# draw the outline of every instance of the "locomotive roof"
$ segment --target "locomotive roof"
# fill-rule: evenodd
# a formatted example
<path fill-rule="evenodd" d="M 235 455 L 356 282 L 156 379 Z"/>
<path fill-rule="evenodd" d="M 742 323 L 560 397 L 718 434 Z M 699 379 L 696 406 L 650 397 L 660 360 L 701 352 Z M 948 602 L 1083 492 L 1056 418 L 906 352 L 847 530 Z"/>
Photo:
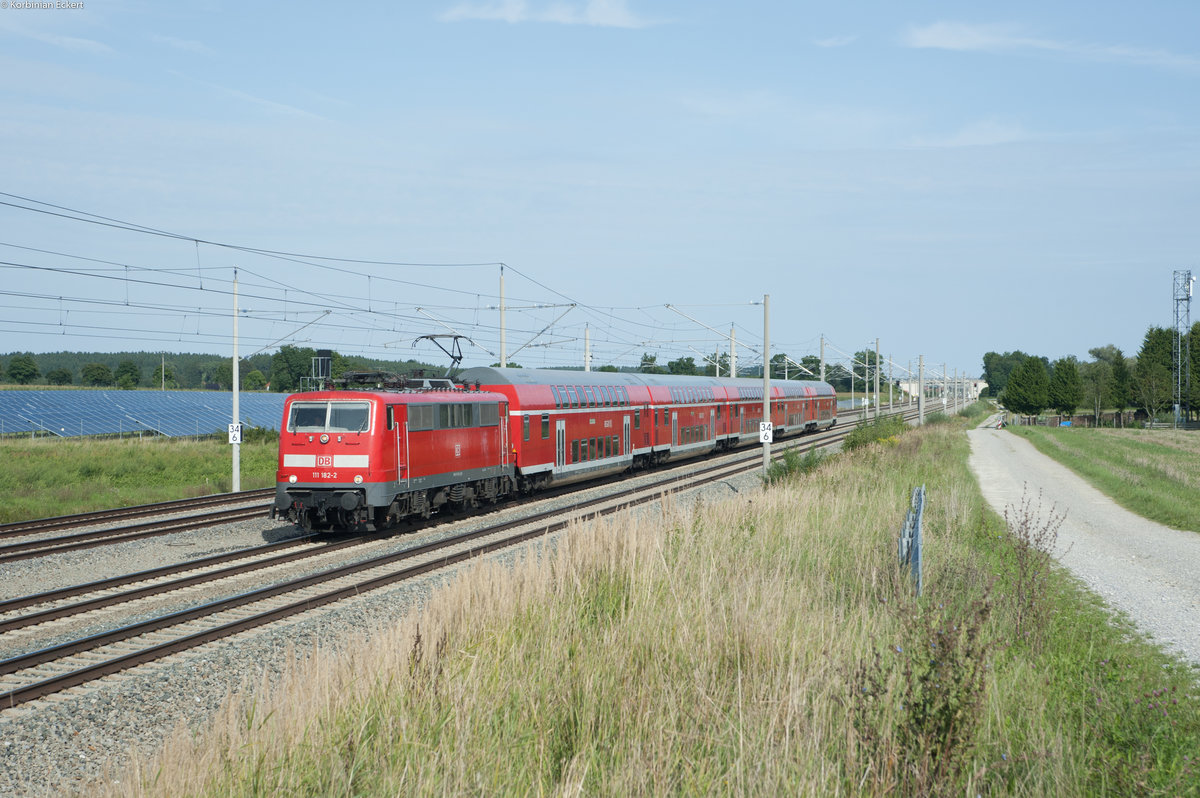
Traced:
<path fill-rule="evenodd" d="M 672 375 L 625 372 L 607 372 L 546 369 L 475 367 L 462 372 L 457 376 L 461 381 L 489 385 L 583 385 L 624 386 L 634 385 L 674 387 L 695 386 L 738 388 L 762 388 L 762 378 L 737 378 L 696 375 Z M 833 395 L 834 391 L 829 383 L 816 380 L 787 380 L 771 379 L 772 388 L 789 389 L 814 388 L 819 395 Z"/>

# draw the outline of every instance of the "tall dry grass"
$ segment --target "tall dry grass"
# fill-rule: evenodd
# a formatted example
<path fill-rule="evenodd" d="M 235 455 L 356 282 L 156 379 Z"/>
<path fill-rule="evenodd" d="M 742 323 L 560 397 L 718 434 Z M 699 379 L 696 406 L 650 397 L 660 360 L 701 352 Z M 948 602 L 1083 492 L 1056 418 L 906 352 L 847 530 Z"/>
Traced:
<path fill-rule="evenodd" d="M 698 505 L 666 504 L 658 514 L 644 512 L 571 531 L 512 566 L 483 562 L 437 593 L 425 608 L 369 642 L 311 656 L 272 690 L 265 685 L 226 705 L 208 733 L 195 737 L 182 729 L 156 763 L 137 763 L 112 795 L 661 794 L 1076 794 L 1089 791 L 1096 769 L 1094 732 L 1108 716 L 1078 730 L 1079 708 L 1065 705 L 1053 658 L 1020 643 L 1005 608 L 1001 561 L 987 552 L 1008 546 L 1000 521 L 985 511 L 965 463 L 964 436 L 950 425 L 941 425 L 825 462 L 810 474 L 751 497 Z M 927 484 L 925 597 L 917 601 L 895 561 L 895 542 L 913 484 Z M 1056 666 L 1075 683 L 1091 685 L 1094 668 L 1071 661 Z M 1102 635 L 1090 618 L 1075 636 Z"/>

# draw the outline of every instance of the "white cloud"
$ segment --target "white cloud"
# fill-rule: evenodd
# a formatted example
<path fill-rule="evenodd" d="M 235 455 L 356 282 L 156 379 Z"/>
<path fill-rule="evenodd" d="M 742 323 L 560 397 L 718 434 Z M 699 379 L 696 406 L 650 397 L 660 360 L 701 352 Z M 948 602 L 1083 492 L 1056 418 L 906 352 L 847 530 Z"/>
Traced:
<path fill-rule="evenodd" d="M 108 55 L 115 52 L 113 48 L 101 42 L 90 39 L 66 35 L 52 31 L 32 29 L 15 21 L 18 12 L 6 12 L 0 15 L 0 31 L 4 31 L 70 51 L 88 53 L 95 55 Z"/>
<path fill-rule="evenodd" d="M 1194 71 L 1200 71 L 1200 58 L 1191 55 L 1172 53 L 1168 51 L 1116 45 L 1084 43 L 1067 40 L 1058 40 L 1029 35 L 1018 26 L 1007 24 L 977 24 L 943 21 L 924 26 L 911 26 L 901 37 L 902 43 L 909 47 L 966 51 L 1001 52 L 1041 52 L 1088 60 Z"/>
<path fill-rule="evenodd" d="M 751 90 L 751 91 L 720 94 L 714 93 L 694 93 L 681 97 L 680 102 L 685 109 L 703 116 L 729 119 L 775 113 L 785 110 L 785 103 L 778 96 L 767 90 Z"/>
<path fill-rule="evenodd" d="M 511 23 L 536 22 L 605 27 L 640 28 L 656 24 L 650 20 L 638 16 L 626 7 L 626 0 L 585 0 L 581 3 L 556 1 L 540 4 L 530 3 L 525 0 L 492 0 L 488 2 L 466 2 L 460 3 L 442 14 L 440 20 L 450 22 L 476 20 L 499 21 Z"/>
<path fill-rule="evenodd" d="M 826 48 L 836 48 L 850 45 L 858 39 L 858 35 L 850 35 L 834 36 L 816 40 L 813 42 L 817 47 Z"/>
<path fill-rule="evenodd" d="M 203 55 L 209 55 L 213 54 L 212 50 L 200 42 L 188 40 L 184 40 L 173 37 L 155 34 L 151 34 L 150 38 L 153 42 L 169 46 L 176 49 Z"/>
<path fill-rule="evenodd" d="M 313 119 L 323 119 L 320 115 L 293 106 L 267 99 L 236 89 L 223 86 L 199 79 L 171 70 L 170 74 L 188 80 L 217 92 L 255 106 L 274 115 L 292 116 Z"/>
<path fill-rule="evenodd" d="M 993 118 L 974 122 L 947 136 L 939 137 L 919 137 L 912 142 L 913 147 L 946 148 L 992 146 L 1028 140 L 1032 137 L 1022 126 Z"/>

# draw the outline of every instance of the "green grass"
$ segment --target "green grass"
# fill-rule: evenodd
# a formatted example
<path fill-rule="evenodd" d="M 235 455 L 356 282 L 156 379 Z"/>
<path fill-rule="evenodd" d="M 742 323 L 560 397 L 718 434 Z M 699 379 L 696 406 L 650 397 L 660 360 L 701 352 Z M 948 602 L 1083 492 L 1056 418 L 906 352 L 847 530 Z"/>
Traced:
<path fill-rule="evenodd" d="M 226 442 L 212 439 L 190 440 L 159 438 L 94 439 L 10 438 L 0 440 L 0 492 L 7 498 L 0 506 L 0 523 L 226 492 L 231 489 L 232 451 Z M 244 490 L 273 486 L 277 457 L 277 443 L 266 436 L 241 446 L 241 483 Z"/>
<path fill-rule="evenodd" d="M 416 616 L 371 642 L 312 657 L 273 698 L 231 704 L 207 736 L 182 735 L 157 764 L 141 769 L 148 794 L 217 796 L 458 794 L 717 795 L 1200 795 L 1200 705 L 1195 674 L 1148 645 L 1061 572 L 1045 568 L 1044 546 L 1054 529 L 1006 524 L 986 508 L 968 465 L 964 422 L 952 420 L 823 461 L 805 475 L 778 481 L 769 490 L 708 505 L 673 506 L 603 525 L 578 527 L 554 549 L 506 565 L 482 564 L 449 584 Z M 895 559 L 896 538 L 913 485 L 927 485 L 925 596 L 917 600 Z"/>
<path fill-rule="evenodd" d="M 1194 432 L 1171 430 L 1035 427 L 1007 427 L 1010 431 L 1028 439 L 1040 451 L 1080 474 L 1099 490 L 1130 511 L 1174 528 L 1200 532 L 1200 503 L 1196 498 L 1200 493 L 1200 436 Z"/>

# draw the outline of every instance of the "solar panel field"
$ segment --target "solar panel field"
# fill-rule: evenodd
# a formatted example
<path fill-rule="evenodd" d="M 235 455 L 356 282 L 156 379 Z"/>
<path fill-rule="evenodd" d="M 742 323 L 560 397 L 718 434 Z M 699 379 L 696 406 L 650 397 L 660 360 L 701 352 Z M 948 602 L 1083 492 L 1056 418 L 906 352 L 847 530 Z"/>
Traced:
<path fill-rule="evenodd" d="M 232 419 L 232 392 L 207 391 L 46 390 L 0 391 L 0 435 L 21 433 L 48 434 L 63 437 L 148 433 L 170 437 L 191 437 L 223 433 Z M 241 422 L 248 427 L 259 427 L 278 431 L 286 394 L 242 392 L 239 396 Z"/>

